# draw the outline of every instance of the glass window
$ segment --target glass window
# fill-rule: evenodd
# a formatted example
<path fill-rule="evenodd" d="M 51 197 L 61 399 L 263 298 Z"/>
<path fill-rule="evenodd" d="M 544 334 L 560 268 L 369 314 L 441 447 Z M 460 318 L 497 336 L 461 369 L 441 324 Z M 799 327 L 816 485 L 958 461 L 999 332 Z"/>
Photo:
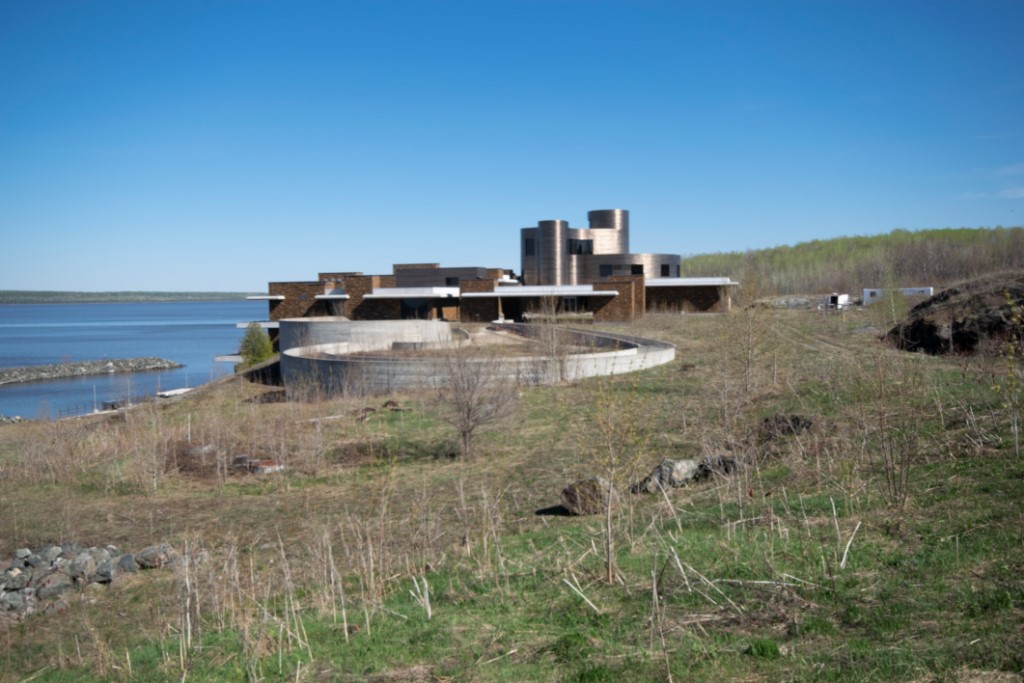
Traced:
<path fill-rule="evenodd" d="M 445 287 L 459 287 L 459 277 L 455 276 L 449 276 L 445 278 Z"/>
<path fill-rule="evenodd" d="M 535 238 L 526 238 L 524 241 L 524 255 L 529 257 L 535 255 Z"/>
<path fill-rule="evenodd" d="M 644 269 L 642 264 L 631 264 L 631 275 L 644 275 Z"/>
<path fill-rule="evenodd" d="M 613 266 L 609 264 L 600 264 L 599 267 L 599 277 L 608 277 L 612 276 L 613 272 Z"/>
<path fill-rule="evenodd" d="M 661 264 L 661 277 L 670 277 L 670 264 Z"/>
<path fill-rule="evenodd" d="M 593 254 L 593 240 L 573 239 L 572 238 L 568 240 L 568 254 L 585 255 Z"/>

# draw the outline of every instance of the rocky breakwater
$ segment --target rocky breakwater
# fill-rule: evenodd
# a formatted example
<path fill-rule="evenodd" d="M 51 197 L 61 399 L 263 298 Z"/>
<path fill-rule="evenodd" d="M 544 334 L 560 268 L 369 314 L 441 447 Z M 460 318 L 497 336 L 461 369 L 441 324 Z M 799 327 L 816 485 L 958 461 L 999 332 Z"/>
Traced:
<path fill-rule="evenodd" d="M 152 357 L 138 358 L 79 361 L 46 365 L 0 368 L 0 385 L 18 383 L 69 378 L 92 375 L 142 372 L 158 370 L 167 370 L 182 367 L 180 364 L 164 359 Z"/>
<path fill-rule="evenodd" d="M 67 543 L 60 545 L 47 545 L 37 549 L 22 548 L 15 551 L 14 556 L 0 561 L 0 627 L 34 612 L 59 613 L 68 608 L 66 597 L 91 585 L 108 585 L 121 575 L 167 566 L 176 560 L 177 555 L 170 545 L 162 544 L 150 546 L 136 553 L 126 553 L 113 546 L 97 547 L 85 547 L 75 543 Z"/>

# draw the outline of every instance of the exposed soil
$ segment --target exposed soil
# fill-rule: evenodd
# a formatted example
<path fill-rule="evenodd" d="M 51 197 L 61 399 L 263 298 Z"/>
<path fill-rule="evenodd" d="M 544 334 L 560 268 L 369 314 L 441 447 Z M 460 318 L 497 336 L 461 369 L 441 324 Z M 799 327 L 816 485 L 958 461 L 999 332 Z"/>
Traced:
<path fill-rule="evenodd" d="M 910 351 L 920 351 L 931 354 L 997 354 L 1003 352 L 1008 342 L 1024 334 L 1024 271 L 1014 271 L 987 276 L 946 289 L 914 307 L 903 321 L 886 333 L 887 340 L 899 348 Z"/>

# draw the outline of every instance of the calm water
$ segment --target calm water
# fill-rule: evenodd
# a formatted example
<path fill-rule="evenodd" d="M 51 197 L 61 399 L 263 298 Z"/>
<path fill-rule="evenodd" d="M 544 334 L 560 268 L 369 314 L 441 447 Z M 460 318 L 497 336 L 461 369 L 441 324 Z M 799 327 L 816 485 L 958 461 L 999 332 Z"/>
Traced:
<path fill-rule="evenodd" d="M 215 356 L 235 353 L 244 331 L 235 327 L 238 322 L 267 318 L 266 302 L 241 300 L 222 302 L 197 302 L 96 304 L 0 305 L 0 368 L 72 361 L 155 356 L 183 364 L 183 368 L 157 372 L 107 375 L 0 386 L 0 414 L 36 418 L 88 412 L 104 401 L 151 396 L 157 391 L 196 386 L 233 371 L 233 364 L 213 361 Z"/>

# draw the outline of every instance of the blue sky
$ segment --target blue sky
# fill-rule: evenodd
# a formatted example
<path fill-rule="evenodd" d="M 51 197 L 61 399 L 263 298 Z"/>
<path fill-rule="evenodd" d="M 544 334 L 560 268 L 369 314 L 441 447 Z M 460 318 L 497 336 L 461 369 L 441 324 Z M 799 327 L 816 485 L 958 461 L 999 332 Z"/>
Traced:
<path fill-rule="evenodd" d="M 1024 1 L 932 1 L 440 0 L 269 0 L 0 1 L 0 227 L 3 240 L 0 289 L 261 291 L 270 280 L 313 279 L 319 271 L 389 272 L 392 262 L 424 262 L 518 268 L 518 229 L 557 217 L 583 228 L 589 209 L 629 208 L 632 250 L 689 254 L 757 248 L 837 236 L 926 228 L 1024 225 Z"/>

